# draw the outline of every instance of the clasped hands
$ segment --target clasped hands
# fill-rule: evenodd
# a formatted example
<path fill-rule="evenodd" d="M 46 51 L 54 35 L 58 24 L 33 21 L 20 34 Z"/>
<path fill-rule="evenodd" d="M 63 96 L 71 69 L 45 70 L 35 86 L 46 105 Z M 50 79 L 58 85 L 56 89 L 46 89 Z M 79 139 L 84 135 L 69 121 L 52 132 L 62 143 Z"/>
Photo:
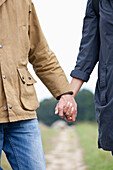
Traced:
<path fill-rule="evenodd" d="M 73 95 L 66 94 L 66 95 L 61 96 L 60 100 L 55 109 L 55 114 L 58 114 L 59 112 L 59 116 L 62 118 L 66 117 L 65 118 L 65 120 L 68 122 L 74 122 L 76 120 L 77 114 L 77 105 L 74 99 Z"/>

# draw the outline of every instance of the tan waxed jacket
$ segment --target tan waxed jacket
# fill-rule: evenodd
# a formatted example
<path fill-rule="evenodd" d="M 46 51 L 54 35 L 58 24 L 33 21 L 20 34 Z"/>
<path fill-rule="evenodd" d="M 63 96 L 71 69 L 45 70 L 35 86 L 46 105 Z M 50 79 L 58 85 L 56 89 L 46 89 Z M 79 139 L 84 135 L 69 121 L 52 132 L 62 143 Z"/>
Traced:
<path fill-rule="evenodd" d="M 39 106 L 39 104 L 34 86 L 35 80 L 29 71 L 27 67 L 28 61 L 33 65 L 33 68 L 36 74 L 47 87 L 55 98 L 60 95 L 66 92 L 71 91 L 69 84 L 63 70 L 60 66 L 59 63 L 54 54 L 50 49 L 44 36 L 42 32 L 34 6 L 31 0 L 0 0 L 0 123 L 7 122 L 11 122 L 21 120 L 36 118 L 36 110 Z"/>

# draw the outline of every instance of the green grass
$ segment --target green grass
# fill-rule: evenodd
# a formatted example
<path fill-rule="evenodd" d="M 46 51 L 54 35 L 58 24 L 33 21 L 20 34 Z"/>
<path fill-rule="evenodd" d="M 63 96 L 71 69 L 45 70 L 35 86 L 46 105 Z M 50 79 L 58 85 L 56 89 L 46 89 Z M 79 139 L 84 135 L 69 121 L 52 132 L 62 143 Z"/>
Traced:
<path fill-rule="evenodd" d="M 96 123 L 78 123 L 75 128 L 80 140 L 81 146 L 83 147 L 84 155 L 84 161 L 88 168 L 88 170 L 113 170 L 113 157 L 111 156 L 111 152 L 107 152 L 102 150 L 103 149 L 98 149 L 97 144 L 98 132 L 98 128 Z"/>
<path fill-rule="evenodd" d="M 53 129 L 43 125 L 44 124 L 39 123 L 40 128 L 41 132 L 42 142 L 44 150 L 44 154 L 45 153 L 49 151 L 54 148 L 52 140 L 54 140 L 54 136 L 57 135 L 58 135 L 58 131 L 57 131 Z M 2 152 L 1 161 L 1 167 L 5 170 L 12 170 L 12 169 L 9 164 L 4 153 L 5 152 Z"/>
<path fill-rule="evenodd" d="M 1 163 L 1 167 L 5 170 L 12 170 L 12 169 L 8 162 L 4 152 L 2 152 Z"/>
<path fill-rule="evenodd" d="M 58 131 L 53 129 L 50 127 L 45 126 L 40 123 L 41 134 L 42 142 L 44 150 L 45 153 L 53 149 L 54 145 L 54 137 L 58 135 L 60 133 Z"/>

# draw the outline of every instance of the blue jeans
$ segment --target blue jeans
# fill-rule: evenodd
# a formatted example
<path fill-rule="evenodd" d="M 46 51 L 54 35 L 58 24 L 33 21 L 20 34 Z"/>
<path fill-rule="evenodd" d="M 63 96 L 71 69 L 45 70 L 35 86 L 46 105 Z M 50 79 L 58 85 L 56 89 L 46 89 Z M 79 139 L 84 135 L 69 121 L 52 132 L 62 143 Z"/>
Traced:
<path fill-rule="evenodd" d="M 39 126 L 38 121 L 37 119 L 32 119 L 28 120 L 24 120 L 15 122 L 5 123 L 0 123 L 0 159 L 2 150 L 4 151 L 9 162 L 13 170 L 46 170 L 45 160 L 44 155 L 41 138 L 41 135 Z"/>

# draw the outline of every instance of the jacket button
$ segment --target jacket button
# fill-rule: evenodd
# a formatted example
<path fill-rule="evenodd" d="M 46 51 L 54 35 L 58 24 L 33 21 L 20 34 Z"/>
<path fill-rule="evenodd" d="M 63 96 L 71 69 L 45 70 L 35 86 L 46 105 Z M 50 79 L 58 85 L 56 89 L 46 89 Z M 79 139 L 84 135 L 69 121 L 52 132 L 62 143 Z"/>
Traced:
<path fill-rule="evenodd" d="M 24 76 L 22 76 L 22 79 L 24 79 Z"/>
<path fill-rule="evenodd" d="M 31 80 L 31 77 L 28 77 L 29 80 Z"/>
<path fill-rule="evenodd" d="M 0 49 L 1 48 L 4 46 L 0 45 Z"/>
<path fill-rule="evenodd" d="M 4 74 L 3 78 L 6 79 L 6 76 Z"/>
<path fill-rule="evenodd" d="M 4 110 L 7 110 L 7 106 L 6 107 L 5 105 Z"/>
<path fill-rule="evenodd" d="M 10 109 L 12 109 L 12 106 L 9 106 Z"/>

